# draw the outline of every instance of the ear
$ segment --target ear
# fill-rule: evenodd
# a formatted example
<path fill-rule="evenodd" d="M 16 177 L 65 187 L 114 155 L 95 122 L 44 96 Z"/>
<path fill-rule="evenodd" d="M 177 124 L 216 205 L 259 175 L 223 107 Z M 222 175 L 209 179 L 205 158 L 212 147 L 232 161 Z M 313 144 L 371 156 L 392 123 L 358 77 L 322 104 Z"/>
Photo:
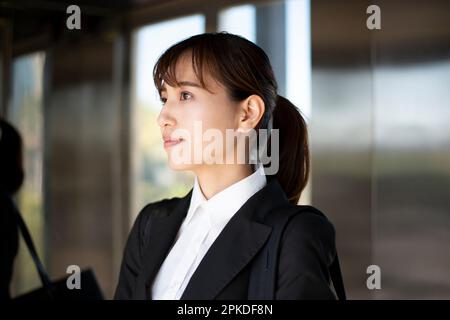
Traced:
<path fill-rule="evenodd" d="M 260 120 L 263 116 L 265 111 L 265 104 L 261 97 L 257 95 L 252 95 L 248 97 L 248 98 L 241 102 L 239 106 L 240 110 L 239 115 L 239 121 L 237 129 L 238 132 L 247 132 L 252 129 L 254 129 Z"/>

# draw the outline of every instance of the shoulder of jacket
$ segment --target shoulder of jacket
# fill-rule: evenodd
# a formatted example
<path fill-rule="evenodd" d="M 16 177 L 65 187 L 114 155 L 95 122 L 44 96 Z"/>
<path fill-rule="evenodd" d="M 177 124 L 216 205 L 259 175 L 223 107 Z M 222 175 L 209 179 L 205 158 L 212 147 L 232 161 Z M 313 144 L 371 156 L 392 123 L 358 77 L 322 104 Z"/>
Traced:
<path fill-rule="evenodd" d="M 140 243 L 143 243 L 149 226 L 149 222 L 151 217 L 165 216 L 176 206 L 181 197 L 171 197 L 173 198 L 168 198 L 149 203 L 142 208 L 138 214 L 134 222 L 132 233 L 136 234 L 138 238 Z"/>
<path fill-rule="evenodd" d="M 146 224 L 146 220 L 147 222 L 150 217 L 160 217 L 165 216 L 172 211 L 172 210 L 179 202 L 179 201 L 183 199 L 182 197 L 173 197 L 171 198 L 167 198 L 153 202 L 149 203 L 142 208 L 137 217 L 135 222 L 142 226 Z"/>
<path fill-rule="evenodd" d="M 171 197 L 173 198 L 168 198 L 149 203 L 142 208 L 137 217 L 136 220 L 142 223 L 143 221 L 147 220 L 151 217 L 155 217 L 164 216 L 168 214 L 177 204 L 182 198 L 180 197 Z"/>
<path fill-rule="evenodd" d="M 317 208 L 313 206 L 307 205 L 295 205 L 299 209 L 298 213 L 293 215 L 288 223 L 287 228 L 295 229 L 296 230 L 300 230 L 308 235 L 312 233 L 318 235 L 325 233 L 331 233 L 334 237 L 335 229 L 333 224 L 324 213 Z"/>
<path fill-rule="evenodd" d="M 331 253 L 330 262 L 335 250 L 336 232 L 333 223 L 318 209 L 312 206 L 306 206 L 298 205 L 300 212 L 291 217 L 285 228 L 283 235 L 283 242 L 292 244 L 296 243 L 299 244 L 303 243 L 304 245 L 309 246 L 308 244 L 317 244 L 326 252 Z"/>

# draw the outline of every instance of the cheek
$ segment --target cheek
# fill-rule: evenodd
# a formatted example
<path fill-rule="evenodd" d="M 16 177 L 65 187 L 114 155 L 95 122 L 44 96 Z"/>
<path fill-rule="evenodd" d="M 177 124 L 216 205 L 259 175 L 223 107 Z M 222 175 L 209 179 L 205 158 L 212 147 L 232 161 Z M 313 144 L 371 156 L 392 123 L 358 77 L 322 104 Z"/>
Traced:
<path fill-rule="evenodd" d="M 226 150 L 233 147 L 226 144 L 226 129 L 235 129 L 236 120 L 236 116 L 233 112 L 232 105 L 221 106 L 218 101 L 217 104 L 211 103 L 207 105 L 196 104 L 185 109 L 179 115 L 178 127 L 186 130 L 189 134 L 189 140 L 185 146 L 191 150 L 190 160 L 202 158 L 204 163 L 212 160 L 218 158 L 222 159 L 229 152 Z M 222 139 L 221 143 L 216 144 L 217 139 Z M 220 137 L 216 136 L 220 131 Z M 211 135 L 215 136 L 212 139 Z M 199 155 L 195 156 L 196 152 Z M 215 145 L 218 147 L 213 147 Z"/>
<path fill-rule="evenodd" d="M 207 113 L 204 118 L 203 127 L 204 139 L 203 143 L 204 159 L 209 162 L 224 163 L 220 161 L 226 161 L 226 156 L 234 147 L 233 140 L 228 141 L 227 134 L 227 130 L 235 130 L 236 128 L 235 116 L 232 112 L 231 106 L 227 106 L 226 108 L 214 108 L 215 112 Z M 228 132 L 233 134 L 233 131 Z M 205 134 L 208 130 L 210 131 L 206 134 Z"/>
<path fill-rule="evenodd" d="M 218 129 L 225 134 L 225 129 L 235 129 L 235 116 L 233 112 L 232 107 L 228 105 L 224 105 L 219 102 L 214 102 L 207 104 L 201 104 L 193 105 L 192 108 L 186 109 L 180 116 L 179 126 L 186 129 L 192 134 L 200 132 L 194 128 L 201 126 L 202 132 L 204 132 L 209 129 Z"/>
<path fill-rule="evenodd" d="M 177 129 L 180 129 L 187 132 L 192 137 L 195 131 L 194 128 L 200 124 L 198 123 L 203 123 L 203 113 L 200 107 L 195 106 L 191 106 L 182 110 L 178 113 L 177 118 L 177 126 L 176 124 Z"/>
<path fill-rule="evenodd" d="M 225 129 L 235 129 L 235 116 L 231 106 L 218 106 L 216 105 L 211 107 L 209 110 L 204 113 L 203 117 L 203 128 L 214 128 L 219 130 L 225 133 Z"/>

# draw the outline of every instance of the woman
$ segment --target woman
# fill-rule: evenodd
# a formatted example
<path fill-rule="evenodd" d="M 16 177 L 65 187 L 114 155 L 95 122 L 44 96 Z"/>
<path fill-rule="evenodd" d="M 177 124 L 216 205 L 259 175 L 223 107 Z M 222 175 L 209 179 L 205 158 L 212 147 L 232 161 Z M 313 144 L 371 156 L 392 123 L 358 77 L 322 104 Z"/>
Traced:
<path fill-rule="evenodd" d="M 158 119 L 170 168 L 177 170 L 191 170 L 195 175 L 194 186 L 185 197 L 166 199 L 148 204 L 139 214 L 130 233 L 124 253 L 115 299 L 247 299 L 252 264 L 270 236 L 271 228 L 264 224 L 264 217 L 270 212 L 289 205 L 296 205 L 307 182 L 309 170 L 309 156 L 306 125 L 297 108 L 286 99 L 277 94 L 277 84 L 268 57 L 261 48 L 244 38 L 223 32 L 196 35 L 172 46 L 159 58 L 153 71 L 154 80 L 162 101 L 162 107 Z M 334 227 L 326 218 L 307 211 L 292 218 L 284 231 L 279 255 L 276 299 L 336 299 L 330 288 L 329 267 L 336 253 Z M 279 131 L 278 141 L 271 135 L 268 142 L 258 135 L 244 155 L 244 162 L 234 158 L 251 130 L 263 131 L 272 128 Z M 256 165 L 251 160 L 256 149 L 258 154 L 267 147 L 277 172 L 267 176 L 260 156 Z M 236 134 L 236 140 L 217 143 L 230 130 Z M 211 140 L 215 142 L 212 149 Z"/>

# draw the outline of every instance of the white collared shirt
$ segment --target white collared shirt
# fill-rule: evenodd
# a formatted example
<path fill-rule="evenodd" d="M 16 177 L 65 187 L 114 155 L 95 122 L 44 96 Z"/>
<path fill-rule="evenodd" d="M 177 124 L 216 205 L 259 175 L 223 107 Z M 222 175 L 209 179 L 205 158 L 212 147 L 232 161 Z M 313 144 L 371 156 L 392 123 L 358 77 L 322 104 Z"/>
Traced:
<path fill-rule="evenodd" d="M 188 284 L 190 279 L 206 253 L 231 218 L 248 199 L 265 186 L 267 182 L 263 166 L 259 165 L 258 169 L 249 176 L 237 182 L 216 194 L 208 200 L 204 197 L 195 176 L 193 191 L 187 215 L 181 225 L 174 244 L 155 278 L 152 288 L 152 300 L 179 300 Z"/>

